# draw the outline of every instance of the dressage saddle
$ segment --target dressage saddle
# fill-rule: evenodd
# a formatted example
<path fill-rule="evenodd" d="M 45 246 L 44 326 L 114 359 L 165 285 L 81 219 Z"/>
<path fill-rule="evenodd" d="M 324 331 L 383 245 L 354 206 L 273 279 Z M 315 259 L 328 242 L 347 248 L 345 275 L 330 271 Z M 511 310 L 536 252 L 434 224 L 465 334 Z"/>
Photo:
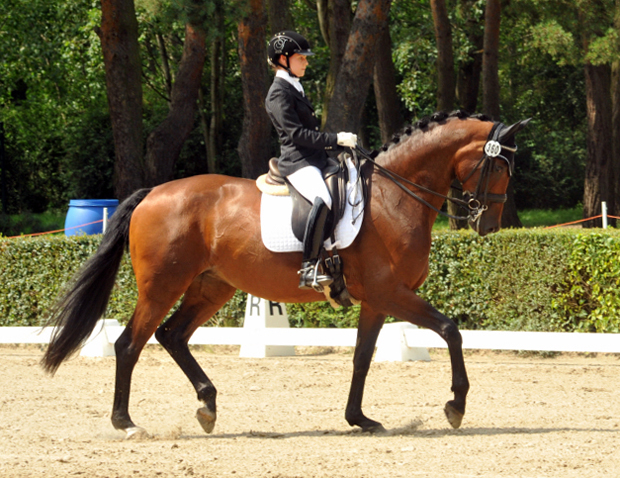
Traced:
<path fill-rule="evenodd" d="M 343 216 L 346 204 L 346 185 L 349 178 L 348 169 L 344 160 L 328 158 L 328 165 L 323 171 L 323 177 L 332 198 L 332 210 L 325 225 L 323 241 L 330 237 L 334 240 L 334 233 L 337 223 Z M 312 207 L 312 203 L 298 192 L 286 178 L 280 174 L 278 167 L 278 158 L 272 158 L 269 162 L 269 170 L 265 179 L 266 184 L 277 186 L 287 185 L 293 202 L 293 209 L 291 221 L 293 233 L 298 240 L 302 243 L 308 216 Z"/>

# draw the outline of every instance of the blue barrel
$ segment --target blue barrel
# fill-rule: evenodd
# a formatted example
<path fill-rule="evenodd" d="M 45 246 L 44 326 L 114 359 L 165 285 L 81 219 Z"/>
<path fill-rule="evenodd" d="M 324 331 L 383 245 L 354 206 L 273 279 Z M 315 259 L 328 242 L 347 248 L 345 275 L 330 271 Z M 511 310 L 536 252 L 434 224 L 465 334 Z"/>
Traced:
<path fill-rule="evenodd" d="M 107 208 L 107 215 L 109 220 L 118 205 L 118 200 L 114 199 L 102 199 L 94 200 L 77 199 L 70 200 L 69 209 L 65 221 L 65 236 L 101 234 L 103 231 L 103 221 L 104 208 Z"/>

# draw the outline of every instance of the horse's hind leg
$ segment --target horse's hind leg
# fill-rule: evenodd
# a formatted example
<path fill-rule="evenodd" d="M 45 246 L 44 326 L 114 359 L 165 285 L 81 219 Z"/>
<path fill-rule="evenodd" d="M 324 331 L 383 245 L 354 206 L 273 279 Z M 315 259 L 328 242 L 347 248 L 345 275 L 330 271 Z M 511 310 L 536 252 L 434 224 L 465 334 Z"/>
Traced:
<path fill-rule="evenodd" d="M 210 433 L 214 428 L 216 419 L 216 388 L 204 372 L 191 353 L 188 346 L 188 341 L 197 328 L 209 320 L 234 294 L 235 288 L 205 273 L 195 280 L 187 291 L 180 307 L 156 332 L 156 338 L 169 353 L 186 375 L 194 387 L 198 396 L 198 400 L 204 403 L 204 407 L 198 409 L 196 417 L 206 433 Z"/>
<path fill-rule="evenodd" d="M 167 313 L 182 294 L 181 289 L 175 294 L 169 293 L 167 298 L 160 296 L 157 301 L 152 299 L 153 295 L 145 292 L 140 295 L 133 315 L 127 326 L 115 344 L 116 362 L 116 368 L 115 391 L 113 409 L 111 420 L 113 425 L 117 429 L 124 430 L 127 434 L 127 438 L 145 436 L 147 435 L 145 430 L 135 425 L 131 419 L 128 410 L 132 374 L 141 352 L 145 345 Z"/>

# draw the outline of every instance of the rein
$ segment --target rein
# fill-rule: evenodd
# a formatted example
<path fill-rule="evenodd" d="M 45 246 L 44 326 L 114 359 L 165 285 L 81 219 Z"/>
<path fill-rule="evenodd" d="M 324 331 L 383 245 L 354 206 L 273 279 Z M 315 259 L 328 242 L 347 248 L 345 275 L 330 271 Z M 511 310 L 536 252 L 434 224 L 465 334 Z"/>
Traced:
<path fill-rule="evenodd" d="M 490 133 L 484 148 L 484 153 L 482 157 L 463 182 L 471 178 L 477 169 L 481 167 L 481 174 L 474 192 L 464 191 L 465 200 L 454 198 L 441 194 L 409 180 L 403 177 L 379 164 L 372 158 L 371 154 L 358 145 L 351 151 L 357 163 L 357 153 L 371 163 L 382 173 L 407 194 L 441 215 L 456 220 L 467 220 L 473 222 L 477 221 L 488 208 L 487 202 L 496 202 L 505 203 L 507 199 L 507 194 L 493 194 L 488 192 L 491 169 L 491 158 L 499 157 L 507 162 L 510 176 L 512 175 L 513 165 L 506 157 L 501 154 L 501 150 L 505 149 L 511 152 L 516 152 L 516 147 L 512 148 L 501 144 L 497 140 L 501 131 L 506 126 L 501 123 L 496 123 Z M 468 212 L 468 216 L 456 216 L 442 211 L 431 204 L 405 186 L 406 184 L 449 201 Z M 478 197 L 482 194 L 482 200 Z M 458 190 L 463 189 L 452 187 Z"/>

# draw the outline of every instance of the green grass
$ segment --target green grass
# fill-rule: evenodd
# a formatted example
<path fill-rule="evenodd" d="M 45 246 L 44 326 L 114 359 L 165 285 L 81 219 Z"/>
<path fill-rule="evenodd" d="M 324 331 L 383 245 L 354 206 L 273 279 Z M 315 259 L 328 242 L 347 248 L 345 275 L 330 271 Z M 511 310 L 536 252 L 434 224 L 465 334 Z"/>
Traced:
<path fill-rule="evenodd" d="M 7 237 L 44 232 L 63 229 L 66 215 L 66 211 L 48 211 L 40 214 L 26 213 L 15 215 L 8 215 L 0 214 L 0 235 Z"/>
<path fill-rule="evenodd" d="M 544 227 L 576 221 L 583 218 L 583 207 L 580 205 L 570 209 L 548 210 L 525 210 L 518 213 L 522 222 L 525 227 Z"/>
<path fill-rule="evenodd" d="M 582 219 L 583 210 L 581 204 L 573 208 L 567 209 L 550 210 L 532 209 L 525 210 L 517 212 L 524 227 L 530 228 L 535 227 L 544 227 L 562 224 Z M 449 223 L 447 218 L 439 215 L 432 230 L 436 231 L 449 230 Z"/>

